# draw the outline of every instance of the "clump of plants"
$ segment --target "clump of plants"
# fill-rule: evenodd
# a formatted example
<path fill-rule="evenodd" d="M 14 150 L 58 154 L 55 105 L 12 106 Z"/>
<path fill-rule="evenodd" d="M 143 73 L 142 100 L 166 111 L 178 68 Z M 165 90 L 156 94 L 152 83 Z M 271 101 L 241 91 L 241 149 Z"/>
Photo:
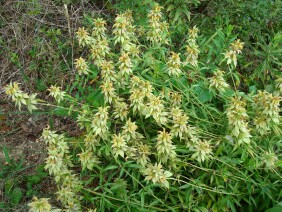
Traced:
<path fill-rule="evenodd" d="M 45 168 L 54 179 L 58 189 L 56 195 L 62 208 L 72 211 L 105 211 L 109 210 L 148 211 L 191 211 L 235 211 L 240 207 L 247 207 L 251 210 L 269 208 L 281 201 L 281 159 L 278 154 L 281 150 L 281 127 L 279 114 L 281 97 L 281 78 L 276 79 L 276 92 L 260 91 L 256 93 L 246 93 L 241 90 L 243 82 L 236 69 L 244 43 L 231 34 L 225 35 L 220 29 L 210 38 L 199 38 L 199 29 L 195 26 L 189 30 L 183 47 L 179 49 L 175 48 L 170 38 L 169 24 L 162 19 L 161 7 L 156 3 L 149 13 L 147 25 L 141 27 L 135 26 L 130 10 L 116 16 L 111 33 L 102 17 L 94 19 L 92 25 L 87 28 L 79 28 L 76 34 L 82 55 L 75 60 L 78 80 L 85 84 L 92 84 L 99 98 L 94 98 L 93 102 L 79 101 L 66 91 L 55 85 L 50 87 L 49 94 L 56 100 L 56 105 L 38 99 L 35 94 L 24 93 L 16 81 L 5 87 L 6 93 L 20 107 L 25 104 L 30 112 L 40 109 L 41 105 L 64 109 L 67 115 L 75 119 L 82 132 L 80 136 L 70 137 L 67 132 L 60 133 L 48 126 L 44 130 L 41 138 L 47 145 L 48 156 L 45 162 Z M 32 211 L 45 211 L 59 210 L 52 207 L 46 198 L 35 198 L 29 205 Z"/>

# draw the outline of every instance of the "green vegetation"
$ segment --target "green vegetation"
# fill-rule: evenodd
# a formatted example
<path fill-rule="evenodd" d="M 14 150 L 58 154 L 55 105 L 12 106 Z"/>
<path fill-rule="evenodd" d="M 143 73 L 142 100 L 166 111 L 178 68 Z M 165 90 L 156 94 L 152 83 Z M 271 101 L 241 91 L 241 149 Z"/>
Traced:
<path fill-rule="evenodd" d="M 45 180 L 48 175 L 44 170 L 44 166 L 41 165 L 36 168 L 32 174 L 27 174 L 27 170 L 33 169 L 34 165 L 23 167 L 23 161 L 17 162 L 10 158 L 9 152 L 7 148 L 3 146 L 3 151 L 5 155 L 5 164 L 0 164 L 0 178 L 3 183 L 3 192 L 4 197 L 9 201 L 5 202 L 0 202 L 0 209 L 4 209 L 8 210 L 13 208 L 20 204 L 21 200 L 22 202 L 24 198 L 31 198 L 34 196 L 39 194 L 39 188 L 36 186 L 44 180 Z M 22 173 L 26 173 L 26 174 L 22 175 Z M 22 207 L 21 210 L 24 208 L 26 207 Z"/>
<path fill-rule="evenodd" d="M 46 160 L 29 175 L 24 170 L 31 168 L 11 159 L 7 148 L 3 148 L 6 163 L 1 165 L 0 177 L 3 181 L 5 202 L 0 202 L 0 207 L 7 210 L 24 203 L 32 211 L 57 211 L 65 209 L 71 211 L 264 211 L 280 211 L 282 206 L 282 161 L 281 157 L 282 139 L 280 108 L 282 92 L 282 33 L 280 18 L 282 10 L 281 1 L 216 1 L 185 0 L 133 1 L 68 1 L 54 1 L 54 6 L 62 8 L 66 22 L 66 30 L 53 27 L 41 26 L 28 52 L 30 63 L 26 72 L 20 55 L 6 47 L 11 63 L 20 70 L 22 80 L 10 80 L 4 88 L 5 93 L 20 110 L 27 110 L 32 114 L 44 111 L 49 117 L 39 141 L 46 146 Z M 71 28 L 70 8 L 82 4 L 83 8 L 95 5 L 103 9 L 102 13 L 84 12 L 80 27 Z M 71 129 L 57 129 L 52 120 L 54 115 L 73 120 L 79 132 L 74 135 Z M 44 195 L 37 187 L 49 175 L 56 185 L 52 195 Z M 43 11 L 39 0 L 27 11 L 32 16 L 40 15 Z M 29 90 L 23 86 L 29 82 L 36 86 Z M 33 72 L 37 73 L 36 77 L 31 77 Z"/>

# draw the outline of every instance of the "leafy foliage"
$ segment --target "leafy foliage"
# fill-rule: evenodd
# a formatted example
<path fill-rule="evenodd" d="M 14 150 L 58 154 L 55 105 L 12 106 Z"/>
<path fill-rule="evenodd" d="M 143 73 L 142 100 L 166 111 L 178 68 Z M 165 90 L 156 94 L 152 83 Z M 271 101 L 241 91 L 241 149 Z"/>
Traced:
<path fill-rule="evenodd" d="M 48 175 L 44 170 L 44 166 L 38 166 L 38 167 L 33 174 L 22 173 L 26 170 L 30 168 L 23 165 L 23 161 L 17 162 L 10 158 L 9 152 L 7 148 L 3 146 L 3 150 L 5 157 L 5 164 L 0 164 L 0 178 L 3 183 L 1 190 L 3 190 L 4 198 L 7 199 L 7 203 L 3 202 L 0 202 L 0 209 L 10 208 L 18 205 L 22 202 L 24 198 L 30 198 L 34 196 L 39 194 L 38 186 Z"/>
<path fill-rule="evenodd" d="M 241 72 L 244 43 L 232 33 L 234 27 L 230 25 L 217 30 L 209 36 L 201 35 L 197 27 L 190 27 L 187 33 L 177 43 L 171 36 L 176 21 L 181 22 L 184 13 L 188 19 L 186 8 L 180 6 L 187 1 L 166 2 L 168 7 L 175 5 L 182 10 L 175 10 L 168 14 L 172 22 L 166 22 L 162 15 L 162 7 L 152 3 L 150 10 L 140 2 L 124 1 L 125 4 L 136 4 L 144 9 L 147 14 L 146 24 L 139 20 L 136 27 L 130 10 L 116 16 L 111 33 L 103 18 L 88 19 L 89 24 L 88 28 L 79 28 L 76 34 L 78 40 L 81 56 L 74 61 L 77 73 L 73 84 L 64 86 L 65 90 L 57 86 L 52 86 L 47 90 L 56 102 L 56 106 L 50 104 L 20 90 L 19 83 L 12 83 L 5 87 L 6 94 L 19 106 L 24 105 L 32 112 L 42 105 L 48 105 L 64 111 L 66 115 L 75 119 L 82 132 L 78 137 L 70 137 L 67 132 L 60 134 L 48 127 L 44 130 L 41 138 L 48 146 L 48 154 L 45 167 L 58 185 L 57 199 L 62 203 L 61 207 L 72 210 L 80 210 L 117 211 L 122 210 L 135 211 L 180 211 L 184 210 L 193 211 L 235 211 L 247 205 L 249 211 L 264 210 L 277 205 L 281 199 L 281 138 L 280 107 L 282 82 L 278 72 L 271 72 L 271 77 L 275 79 L 272 88 L 260 91 L 254 88 Z M 263 70 L 275 67 L 278 71 L 280 64 L 279 59 L 280 33 L 269 44 L 261 45 L 256 54 L 265 60 Z M 32 210 L 52 210 L 48 200 L 35 198 L 29 205 Z M 256 71 L 253 76 L 268 81 L 266 70 L 262 75 Z M 17 188 L 14 193 L 20 198 L 20 192 Z M 36 177 L 30 177 L 31 181 L 37 181 Z M 76 96 L 70 96 L 76 90 Z M 265 88 L 262 84 L 257 88 Z"/>

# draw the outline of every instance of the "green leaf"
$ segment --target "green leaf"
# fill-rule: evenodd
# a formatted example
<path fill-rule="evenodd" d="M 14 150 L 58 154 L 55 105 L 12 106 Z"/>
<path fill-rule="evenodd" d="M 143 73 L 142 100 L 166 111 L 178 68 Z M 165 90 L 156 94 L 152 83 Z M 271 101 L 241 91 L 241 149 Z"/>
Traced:
<path fill-rule="evenodd" d="M 257 94 L 255 93 L 257 93 L 257 89 L 256 85 L 253 85 L 249 87 L 249 93 Z"/>
<path fill-rule="evenodd" d="M 270 84 L 265 86 L 265 90 L 270 93 L 273 92 L 274 88 L 273 84 Z"/>
<path fill-rule="evenodd" d="M 173 23 L 175 23 L 180 17 L 182 9 L 180 8 L 179 7 L 176 11 L 174 18 L 172 22 Z"/>
<path fill-rule="evenodd" d="M 211 100 L 212 98 L 211 94 L 209 90 L 210 89 L 200 87 L 199 85 L 195 85 L 197 86 L 193 87 L 193 89 L 200 102 L 204 103 Z"/>
<path fill-rule="evenodd" d="M 4 152 L 6 162 L 10 164 L 11 162 L 9 155 L 8 149 L 4 146 L 3 147 L 3 154 Z"/>
<path fill-rule="evenodd" d="M 168 6 L 167 10 L 168 12 L 176 7 L 174 6 L 176 5 L 172 4 Z"/>
<path fill-rule="evenodd" d="M 282 210 L 282 206 L 280 205 L 278 205 L 265 211 L 266 212 L 281 212 Z"/>
<path fill-rule="evenodd" d="M 109 166 L 108 166 L 103 170 L 104 172 L 107 171 L 115 169 L 118 169 L 119 166 L 115 165 L 111 165 Z"/>
<path fill-rule="evenodd" d="M 67 116 L 68 114 L 68 109 L 62 108 L 58 108 L 54 109 L 54 114 L 60 116 Z"/>
<path fill-rule="evenodd" d="M 22 190 L 18 187 L 16 187 L 16 189 L 15 187 L 10 195 L 10 198 L 12 202 L 12 203 L 17 204 L 20 202 L 23 196 Z"/>

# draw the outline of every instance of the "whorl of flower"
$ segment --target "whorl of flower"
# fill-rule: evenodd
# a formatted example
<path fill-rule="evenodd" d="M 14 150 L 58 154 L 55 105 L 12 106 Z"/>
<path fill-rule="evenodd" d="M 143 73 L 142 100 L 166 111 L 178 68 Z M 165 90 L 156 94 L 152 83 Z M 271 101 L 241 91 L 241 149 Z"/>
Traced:
<path fill-rule="evenodd" d="M 184 135 L 185 143 L 186 143 L 186 147 L 190 149 L 191 148 L 193 148 L 195 144 L 199 142 L 200 140 L 197 134 L 198 134 L 197 132 L 197 128 L 188 124 L 187 127 L 187 134 Z"/>
<path fill-rule="evenodd" d="M 225 55 L 224 55 L 227 60 L 227 64 L 229 64 L 233 63 L 233 64 L 236 68 L 237 64 L 237 55 L 241 53 L 241 51 L 243 48 L 244 43 L 242 41 L 241 43 L 239 39 L 237 40 L 235 40 L 232 44 L 231 42 L 231 46 L 230 46 L 228 51 L 226 51 Z"/>
<path fill-rule="evenodd" d="M 210 86 L 208 87 L 213 88 L 214 88 L 221 92 L 224 92 L 229 86 L 228 82 L 227 84 L 226 82 L 224 78 L 223 79 L 224 73 L 225 72 L 218 70 L 217 69 L 215 73 L 214 71 L 214 76 L 210 78 L 209 77 Z"/>
<path fill-rule="evenodd" d="M 239 145 L 243 143 L 250 143 L 250 137 L 252 137 L 250 134 L 248 127 L 248 121 L 247 123 L 248 116 L 245 109 L 246 103 L 240 99 L 242 98 L 240 97 L 233 97 L 229 106 L 226 111 L 227 116 L 228 120 L 228 127 L 230 131 L 231 135 L 237 139 Z"/>
<path fill-rule="evenodd" d="M 122 16 L 126 18 L 126 20 L 132 24 L 133 24 L 134 20 L 133 19 L 133 11 L 129 9 L 125 10 L 122 14 Z"/>
<path fill-rule="evenodd" d="M 237 55 L 235 51 L 231 50 L 229 51 L 227 51 L 224 56 L 225 58 L 226 60 L 227 58 L 227 64 L 231 64 L 233 63 L 236 68 L 237 64 Z"/>
<path fill-rule="evenodd" d="M 99 87 L 102 89 L 102 93 L 103 93 L 105 98 L 105 102 L 107 102 L 111 104 L 113 100 L 113 99 L 117 98 L 117 93 L 116 95 L 115 89 L 112 82 L 110 81 L 103 81 L 101 86 Z"/>
<path fill-rule="evenodd" d="M 32 94 L 28 96 L 29 97 L 25 99 L 26 106 L 30 113 L 38 108 L 36 106 L 38 103 L 38 99 L 36 99 L 36 95 L 38 94 Z"/>
<path fill-rule="evenodd" d="M 83 46 L 90 45 L 92 41 L 90 40 L 92 40 L 87 31 L 83 26 L 81 29 L 80 27 L 76 33 L 76 36 L 78 40 L 80 46 L 85 47 Z"/>
<path fill-rule="evenodd" d="M 140 90 L 141 88 L 143 92 L 145 92 L 147 98 L 150 98 L 152 95 L 153 88 L 150 82 L 148 81 L 142 81 L 140 85 L 141 85 Z"/>
<path fill-rule="evenodd" d="M 141 53 L 140 46 L 137 45 L 133 43 L 129 43 L 131 44 L 125 45 L 123 47 L 124 52 L 128 53 L 130 57 L 131 57 L 136 60 L 140 60 L 140 55 Z"/>
<path fill-rule="evenodd" d="M 46 158 L 46 162 L 45 169 L 47 169 L 50 175 L 59 175 L 59 173 L 63 170 L 67 169 L 67 167 L 65 163 L 64 162 L 64 154 L 60 153 L 57 149 L 49 149 L 48 152 L 48 157 Z"/>
<path fill-rule="evenodd" d="M 169 188 L 169 183 L 167 179 L 168 178 L 172 176 L 172 173 L 168 171 L 164 171 L 161 164 L 159 164 L 155 163 L 155 165 L 149 164 L 144 172 L 145 178 L 145 180 L 150 181 L 151 181 L 155 184 L 156 183 L 158 183 L 162 185 L 167 188 Z"/>
<path fill-rule="evenodd" d="M 195 146 L 194 144 L 190 149 L 195 152 L 194 153 L 192 156 L 192 158 L 196 158 L 198 161 L 199 162 L 203 162 L 208 159 L 212 156 L 212 147 L 209 141 L 203 140 L 204 141 L 198 140 L 199 141 L 195 142 Z"/>
<path fill-rule="evenodd" d="M 69 211 L 81 211 L 81 206 L 80 206 L 77 193 L 72 190 L 68 187 L 62 187 L 56 192 L 57 198 L 68 210 Z"/>
<path fill-rule="evenodd" d="M 282 96 L 282 77 L 278 78 L 275 80 L 275 87 L 276 89 L 274 93 L 276 96 Z"/>
<path fill-rule="evenodd" d="M 130 102 L 131 102 L 130 107 L 134 108 L 133 109 L 133 113 L 136 113 L 136 111 L 142 112 L 140 113 L 143 114 L 146 112 L 144 111 L 146 106 L 145 107 L 144 98 L 146 97 L 146 93 L 144 91 L 140 90 L 137 88 L 131 88 L 130 91 L 131 94 L 129 98 Z"/>
<path fill-rule="evenodd" d="M 231 44 L 231 49 L 237 53 L 238 54 L 242 53 L 241 49 L 242 51 L 244 44 L 243 42 L 240 42 L 240 39 L 238 39 L 236 40 L 232 43 Z"/>
<path fill-rule="evenodd" d="M 280 114 L 279 116 L 280 109 L 280 105 L 281 97 L 279 96 L 273 96 L 272 94 L 265 91 L 258 91 L 258 92 L 253 98 L 254 102 L 252 106 L 255 112 L 255 115 L 254 124 L 258 132 L 262 135 L 266 134 L 270 129 L 271 124 L 278 124 L 280 120 Z"/>
<path fill-rule="evenodd" d="M 86 74 L 84 75 L 88 75 L 89 71 L 90 72 L 87 62 L 81 57 L 77 59 L 75 59 L 75 67 L 78 72 L 79 75 Z"/>
<path fill-rule="evenodd" d="M 43 129 L 42 135 L 41 136 L 44 142 L 46 142 L 46 144 L 57 144 L 59 140 L 63 139 L 63 135 L 56 134 L 55 131 L 53 131 L 49 130 L 49 125 L 47 128 Z"/>
<path fill-rule="evenodd" d="M 176 92 L 172 91 L 174 92 L 170 92 L 169 95 L 170 101 L 173 107 L 174 106 L 180 106 L 182 101 L 182 95 L 180 93 Z"/>
<path fill-rule="evenodd" d="M 187 38 L 191 39 L 191 42 L 195 42 L 195 40 L 198 36 L 199 29 L 195 26 L 192 28 L 188 29 L 188 35 L 189 37 Z"/>
<path fill-rule="evenodd" d="M 99 161 L 97 157 L 93 155 L 93 152 L 89 150 L 85 150 L 87 151 L 82 151 L 82 153 L 78 154 L 80 162 L 81 162 L 82 166 L 82 170 L 83 170 L 87 169 L 92 170 L 94 165 L 99 163 Z"/>
<path fill-rule="evenodd" d="M 153 8 L 149 13 L 148 16 L 149 20 L 149 24 L 150 23 L 155 26 L 158 26 L 162 18 L 162 14 L 161 10 L 162 8 L 159 4 L 155 4 Z"/>
<path fill-rule="evenodd" d="M 62 172 L 60 174 L 61 180 L 60 184 L 61 188 L 63 187 L 68 188 L 68 189 L 73 191 L 74 192 L 80 192 L 78 191 L 82 188 L 82 184 L 81 182 L 77 176 L 78 175 L 74 174 L 72 170 L 62 170 Z M 55 178 L 56 180 L 56 177 Z"/>
<path fill-rule="evenodd" d="M 106 39 L 106 33 L 105 35 L 106 29 L 106 22 L 105 20 L 101 18 L 98 18 L 93 20 L 94 24 L 93 31 L 92 29 L 92 34 L 93 38 L 94 38 L 99 41 L 105 39 Z"/>
<path fill-rule="evenodd" d="M 136 122 L 132 122 L 130 118 L 126 121 L 126 122 L 124 126 L 122 128 L 122 134 L 125 138 L 127 142 L 134 142 L 134 141 L 142 139 L 144 137 L 141 134 L 136 131 L 138 128 L 138 126 L 134 123 Z"/>
<path fill-rule="evenodd" d="M 99 106 L 98 111 L 94 116 L 91 123 L 91 128 L 93 135 L 98 136 L 104 139 L 105 138 L 106 138 L 108 133 L 108 129 L 107 122 L 109 117 L 108 116 L 108 108 L 110 107 L 106 106 L 108 107 L 100 107 Z"/>
<path fill-rule="evenodd" d="M 60 87 L 51 85 L 49 89 L 47 90 L 51 93 L 49 95 L 55 98 L 55 100 L 59 103 L 63 100 L 66 95 L 66 92 L 62 91 L 61 91 Z"/>
<path fill-rule="evenodd" d="M 177 148 L 173 145 L 172 140 L 172 136 L 170 133 L 166 132 L 165 128 L 163 128 L 163 131 L 159 131 L 158 134 L 157 138 L 157 142 L 156 146 L 157 152 L 158 157 L 162 163 L 167 163 L 169 159 L 170 160 L 174 160 L 176 158 L 176 154 L 175 149 Z"/>
<path fill-rule="evenodd" d="M 49 144 L 48 149 L 48 157 L 46 158 L 46 162 L 45 169 L 47 169 L 48 170 L 50 175 L 60 175 L 61 170 L 66 170 L 69 165 L 71 165 L 69 160 L 68 162 L 67 159 L 70 159 L 66 156 L 69 152 L 69 148 L 67 144 L 64 139 L 64 135 L 59 135 L 54 132 L 47 129 L 44 129 L 42 136 L 43 140 L 48 144 Z"/>
<path fill-rule="evenodd" d="M 14 103 L 15 101 L 16 106 L 18 106 L 19 110 L 21 110 L 21 106 L 22 104 L 26 106 L 28 108 L 29 112 L 33 112 L 32 111 L 37 109 L 36 105 L 38 104 L 38 99 L 36 99 L 36 95 L 38 94 L 34 94 L 28 95 L 28 94 L 23 92 L 19 87 L 19 83 L 15 82 L 11 83 L 10 84 L 4 87 L 5 93 L 11 98 Z"/>
<path fill-rule="evenodd" d="M 10 82 L 10 84 L 4 87 L 4 88 L 6 95 L 7 95 L 12 98 L 13 102 L 15 98 L 19 95 L 23 93 L 24 92 L 20 90 L 19 85 L 21 83 L 15 82 Z"/>
<path fill-rule="evenodd" d="M 128 44 L 133 37 L 134 39 L 134 28 L 132 25 L 132 16 L 130 16 L 130 13 L 126 13 L 124 14 L 120 14 L 115 18 L 115 22 L 113 26 L 114 42 L 115 44 L 119 43 L 123 46 L 124 44 Z"/>
<path fill-rule="evenodd" d="M 254 102 L 256 109 L 261 111 L 262 114 L 268 117 L 271 121 L 275 123 L 279 123 L 279 119 L 280 105 L 281 97 L 275 96 L 272 95 L 272 94 L 265 91 L 258 91 L 258 94 L 254 96 Z"/>
<path fill-rule="evenodd" d="M 119 155 L 124 158 L 125 154 L 126 150 L 127 152 L 128 147 L 126 142 L 124 136 L 123 136 L 120 134 L 116 135 L 115 133 L 112 138 L 112 150 L 115 158 L 117 158 Z"/>
<path fill-rule="evenodd" d="M 162 125 L 166 124 L 167 122 L 168 121 L 166 116 L 169 114 L 166 112 L 165 111 L 164 103 L 162 99 L 158 96 L 156 96 L 152 95 L 151 97 L 150 95 L 149 101 L 147 104 L 147 111 L 146 118 L 150 116 L 152 116 L 155 120 L 157 124 Z"/>
<path fill-rule="evenodd" d="M 171 109 L 170 115 L 172 118 L 171 123 L 172 121 L 171 134 L 176 137 L 180 136 L 178 137 L 181 139 L 185 138 L 184 137 L 188 132 L 188 119 L 189 119 L 187 115 L 181 109 L 177 107 Z"/>
<path fill-rule="evenodd" d="M 128 76 L 132 74 L 132 68 L 133 66 L 130 58 L 128 53 L 122 53 L 122 54 L 119 59 L 119 69 L 122 76 Z"/>
<path fill-rule="evenodd" d="M 189 29 L 188 37 L 187 42 L 185 55 L 186 57 L 186 63 L 190 64 L 194 66 L 197 66 L 198 62 L 198 56 L 200 52 L 199 47 L 196 43 L 197 36 L 198 30 L 199 29 L 195 26 L 191 29 Z"/>
<path fill-rule="evenodd" d="M 134 147 L 136 146 L 128 146 L 128 147 L 125 153 L 126 155 L 125 160 L 132 159 L 134 160 L 136 156 L 136 151 L 138 150 Z"/>
<path fill-rule="evenodd" d="M 147 33 L 147 39 L 154 44 L 168 44 L 168 40 L 167 36 L 168 32 L 168 25 L 166 22 L 162 22 L 161 20 L 162 18 L 162 14 L 161 9 L 163 8 L 158 5 L 160 4 L 155 4 L 155 5 L 148 15 L 149 29 Z"/>
<path fill-rule="evenodd" d="M 136 160 L 137 164 L 139 164 L 143 166 L 144 168 L 149 161 L 150 163 L 150 159 L 149 156 L 151 155 L 151 151 L 150 146 L 146 145 L 148 144 L 144 144 L 141 142 L 135 146 L 137 146 L 137 148 L 134 159 Z"/>
<path fill-rule="evenodd" d="M 109 45 L 107 40 L 106 39 L 102 39 L 104 40 L 99 41 L 92 46 L 90 50 L 90 57 L 93 61 L 96 66 L 100 67 L 103 63 L 106 58 L 107 55 L 109 55 L 110 51 Z"/>
<path fill-rule="evenodd" d="M 260 116 L 255 116 L 254 121 L 253 119 L 253 124 L 255 128 L 255 132 L 257 132 L 261 135 L 264 135 L 268 133 L 271 129 L 269 123 L 270 125 L 268 118 L 265 116 L 261 114 L 258 115 Z"/>
<path fill-rule="evenodd" d="M 33 197 L 33 198 L 32 202 L 28 204 L 29 208 L 29 212 L 50 212 L 51 210 L 51 205 L 49 203 L 47 198 L 42 198 L 38 199 L 37 197 Z"/>
<path fill-rule="evenodd" d="M 142 82 L 143 84 L 143 80 L 136 76 L 132 76 L 131 80 L 131 84 L 130 84 L 132 88 L 138 88 L 141 84 Z"/>
<path fill-rule="evenodd" d="M 113 116 L 114 118 L 118 118 L 122 121 L 124 121 L 127 117 L 129 111 L 128 109 L 128 105 L 123 101 L 115 101 L 114 104 L 114 109 Z"/>
<path fill-rule="evenodd" d="M 106 61 L 106 60 L 102 62 L 101 67 L 101 74 L 103 81 L 112 81 L 112 82 L 116 81 L 116 74 L 114 70 L 114 66 L 112 61 Z"/>
<path fill-rule="evenodd" d="M 176 52 L 171 52 L 171 57 L 170 57 L 168 62 L 167 63 L 168 69 L 168 73 L 171 77 L 172 75 L 175 76 L 179 76 L 182 72 L 180 68 L 181 64 L 181 62 L 179 54 L 175 53 Z"/>
<path fill-rule="evenodd" d="M 87 133 L 85 136 L 84 141 L 84 145 L 86 149 L 87 150 L 92 151 L 94 152 L 96 148 L 96 147 L 99 143 L 100 139 L 99 137 L 94 135 L 91 133 Z"/>
<path fill-rule="evenodd" d="M 262 161 L 266 168 L 271 169 L 275 168 L 276 166 L 275 164 L 278 160 L 278 158 L 274 152 L 270 151 L 266 152 L 265 152 L 262 157 Z"/>
<path fill-rule="evenodd" d="M 133 107 L 133 112 L 139 111 L 141 114 L 146 115 L 147 113 L 147 109 L 145 103 L 145 97 L 150 98 L 153 94 L 152 95 L 153 88 L 150 82 L 148 81 L 144 81 L 139 78 L 135 76 L 134 75 L 131 79 L 130 90 L 131 95 L 130 95 L 129 99 L 131 103 L 130 106 Z"/>
<path fill-rule="evenodd" d="M 75 209 L 80 210 L 80 203 L 79 201 L 80 197 L 78 194 L 81 188 L 81 184 L 79 179 L 67 168 L 73 166 L 71 162 L 71 156 L 67 154 L 69 153 L 69 148 L 67 142 L 66 143 L 63 135 L 59 135 L 52 131 L 48 128 L 43 130 L 42 138 L 48 145 L 48 156 L 46 162 L 45 169 L 48 169 L 50 175 L 54 175 L 55 180 L 59 187 L 59 191 L 56 193 L 58 196 L 58 200 L 66 207 L 70 209 Z"/>
<path fill-rule="evenodd" d="M 84 111 L 82 111 L 77 117 L 76 123 L 77 122 L 81 130 L 82 129 L 86 128 L 87 129 L 88 124 L 92 122 L 91 121 L 89 117 L 88 118 L 88 113 L 87 113 Z"/>

